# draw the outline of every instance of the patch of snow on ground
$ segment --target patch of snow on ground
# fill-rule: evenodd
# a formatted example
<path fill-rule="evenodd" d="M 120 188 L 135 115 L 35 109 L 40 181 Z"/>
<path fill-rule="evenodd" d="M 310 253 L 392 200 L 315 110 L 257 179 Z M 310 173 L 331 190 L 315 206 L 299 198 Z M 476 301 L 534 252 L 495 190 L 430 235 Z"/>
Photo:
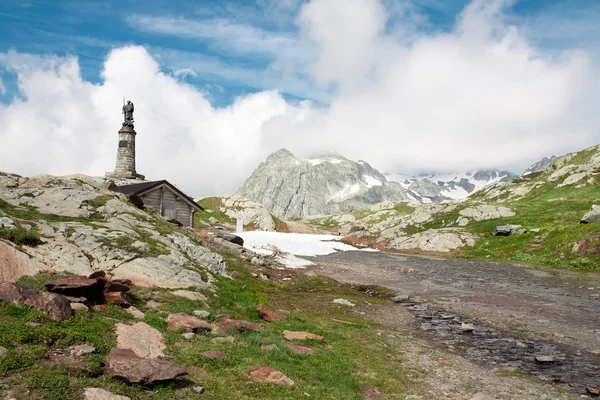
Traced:
<path fill-rule="evenodd" d="M 376 186 L 381 186 L 382 184 L 382 182 L 378 179 L 372 176 L 368 175 L 367 176 L 363 176 L 363 179 L 365 179 L 368 188 L 370 188 Z"/>
<path fill-rule="evenodd" d="M 287 253 L 278 256 L 279 260 L 287 266 L 291 268 L 302 268 L 313 264 L 309 261 L 294 256 L 314 256 L 331 254 L 337 251 L 378 251 L 374 249 L 359 249 L 349 245 L 339 242 L 341 236 L 314 234 L 284 233 L 259 231 L 249 231 L 236 234 L 244 239 L 244 247 L 259 254 L 268 255 L 272 255 L 276 253 L 277 249 L 283 253 Z"/>

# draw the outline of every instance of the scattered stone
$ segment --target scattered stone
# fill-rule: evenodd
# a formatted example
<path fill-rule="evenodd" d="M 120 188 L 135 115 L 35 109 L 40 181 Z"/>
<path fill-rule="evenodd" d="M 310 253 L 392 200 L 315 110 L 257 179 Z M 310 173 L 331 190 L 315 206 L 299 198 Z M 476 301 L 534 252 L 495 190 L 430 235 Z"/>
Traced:
<path fill-rule="evenodd" d="M 42 312 L 54 320 L 60 321 L 70 318 L 72 314 L 70 303 L 64 295 L 53 293 L 40 293 L 34 288 L 30 286 L 14 284 L 8 282 L 0 283 L 0 297 L 8 302 L 19 305 L 26 304 Z"/>
<path fill-rule="evenodd" d="M 464 333 L 469 333 L 473 332 L 475 328 L 473 325 L 465 323 L 462 323 L 461 326 L 461 331 Z"/>
<path fill-rule="evenodd" d="M 284 330 L 283 332 L 283 336 L 288 340 L 305 340 L 310 339 L 320 341 L 324 339 L 324 338 L 325 337 L 314 334 L 308 332 L 298 331 L 292 331 Z"/>
<path fill-rule="evenodd" d="M 96 349 L 92 346 L 87 344 L 82 344 L 84 345 L 80 345 L 72 346 L 67 349 L 70 353 L 72 355 L 78 357 L 88 354 L 95 353 Z"/>
<path fill-rule="evenodd" d="M 243 238 L 233 234 L 217 229 L 216 232 L 216 236 L 229 242 L 242 246 L 244 245 L 244 241 Z"/>
<path fill-rule="evenodd" d="M 227 332 L 232 330 L 245 331 L 260 331 L 260 327 L 253 323 L 247 321 L 239 320 L 234 320 L 227 318 L 216 323 L 215 325 L 219 331 Z"/>
<path fill-rule="evenodd" d="M 191 332 L 189 333 L 183 333 L 182 335 L 184 338 L 189 340 L 195 337 L 195 333 Z"/>
<path fill-rule="evenodd" d="M 278 349 L 278 346 L 275 344 L 270 344 L 268 345 L 263 345 L 261 346 L 261 350 L 266 351 L 273 351 Z"/>
<path fill-rule="evenodd" d="M 5 356 L 8 351 L 5 347 L 1 346 L 0 347 L 0 359 L 1 359 Z"/>
<path fill-rule="evenodd" d="M 554 363 L 555 361 L 553 357 L 551 356 L 547 356 L 543 355 L 541 356 L 536 356 L 535 359 L 536 362 L 541 364 L 545 364 Z"/>
<path fill-rule="evenodd" d="M 203 320 L 196 317 L 191 316 L 185 313 L 181 312 L 182 313 L 171 314 L 166 318 L 168 329 L 183 328 L 184 333 L 196 332 L 200 329 L 208 331 L 213 331 L 213 325 Z"/>
<path fill-rule="evenodd" d="M 107 358 L 105 367 L 107 374 L 113 378 L 123 380 L 129 383 L 148 385 L 183 379 L 188 375 L 187 371 L 179 365 L 169 361 L 139 357 L 133 350 L 122 348 L 113 348 Z"/>
<path fill-rule="evenodd" d="M 311 347 L 301 345 L 294 343 L 287 343 L 286 346 L 293 352 L 299 354 L 312 354 L 313 350 Z"/>
<path fill-rule="evenodd" d="M 141 311 L 135 307 L 132 306 L 126 309 L 134 318 L 143 320 L 145 316 L 145 314 Z"/>
<path fill-rule="evenodd" d="M 102 305 L 96 305 L 92 306 L 92 309 L 99 312 L 105 312 L 109 309 L 108 308 L 105 304 L 100 304 Z"/>
<path fill-rule="evenodd" d="M 166 347 L 165 340 L 160 332 L 144 322 L 140 322 L 130 325 L 119 323 L 115 324 L 117 339 L 117 344 L 120 349 L 130 349 L 140 357 L 153 358 L 164 357 L 163 351 Z"/>
<path fill-rule="evenodd" d="M 160 307 L 163 304 L 158 302 L 157 302 L 153 300 L 149 300 L 146 304 L 146 307 L 149 308 L 155 309 Z"/>
<path fill-rule="evenodd" d="M 224 359 L 226 358 L 226 354 L 224 352 L 220 351 L 212 350 L 208 350 L 210 351 L 207 351 L 200 353 L 202 356 L 213 359 Z"/>
<path fill-rule="evenodd" d="M 377 400 L 381 399 L 382 395 L 378 389 L 374 388 L 370 388 L 366 390 L 365 389 L 364 395 L 365 399 L 368 400 Z"/>
<path fill-rule="evenodd" d="M 105 293 L 114 292 L 126 292 L 128 291 L 134 286 L 130 279 L 116 279 L 111 281 L 107 281 L 104 287 L 104 291 Z"/>
<path fill-rule="evenodd" d="M 203 310 L 194 310 L 192 313 L 196 316 L 203 319 L 209 317 L 211 313 L 209 311 Z"/>
<path fill-rule="evenodd" d="M 228 336 L 226 337 L 216 337 L 211 339 L 210 342 L 211 344 L 215 344 L 228 343 L 232 344 L 235 342 L 235 338 L 232 336 Z"/>
<path fill-rule="evenodd" d="M 338 299 L 334 299 L 332 302 L 334 303 L 348 306 L 353 307 L 355 306 L 355 304 L 345 299 L 340 298 Z"/>
<path fill-rule="evenodd" d="M 84 297 L 94 302 L 100 300 L 102 296 L 103 284 L 95 279 L 90 279 L 83 276 L 69 276 L 53 280 L 48 281 L 43 284 L 49 292 L 56 293 L 67 296 L 78 297 Z"/>
<path fill-rule="evenodd" d="M 397 303 L 402 303 L 409 302 L 410 300 L 410 296 L 408 295 L 397 295 L 391 299 L 392 302 Z"/>
<path fill-rule="evenodd" d="M 257 366 L 250 371 L 249 375 L 252 380 L 256 382 L 264 382 L 271 383 L 288 386 L 294 386 L 295 384 L 292 380 L 285 376 L 284 374 L 273 369 L 265 366 Z"/>
<path fill-rule="evenodd" d="M 273 322 L 282 320 L 286 318 L 288 314 L 282 311 L 277 310 L 271 307 L 264 305 L 257 305 L 256 308 L 260 313 L 262 319 L 268 322 Z"/>
<path fill-rule="evenodd" d="M 127 296 L 124 292 L 108 292 L 104 294 L 104 299 L 105 303 L 109 304 L 122 305 L 127 305 L 131 304 Z"/>
<path fill-rule="evenodd" d="M 106 390 L 98 388 L 85 388 L 84 391 L 84 400 L 130 400 L 130 398 L 125 396 L 115 394 Z"/>
<path fill-rule="evenodd" d="M 200 394 L 204 393 L 205 389 L 204 387 L 200 386 L 194 386 L 193 388 L 192 386 L 192 391 L 196 394 Z"/>
<path fill-rule="evenodd" d="M 505 225 L 501 226 L 496 226 L 493 232 L 492 233 L 493 236 L 500 236 L 521 235 L 527 232 L 523 229 L 521 225 Z"/>
<path fill-rule="evenodd" d="M 592 396 L 595 397 L 600 396 L 600 388 L 596 387 L 586 387 L 586 392 Z"/>
<path fill-rule="evenodd" d="M 206 302 L 208 302 L 208 298 L 202 294 L 201 293 L 185 290 L 176 290 L 178 291 L 171 292 L 171 294 L 182 297 L 192 300 Z"/>
<path fill-rule="evenodd" d="M 72 303 L 74 302 L 70 303 L 71 309 L 74 311 L 89 312 L 89 309 L 85 304 L 81 303 Z"/>
<path fill-rule="evenodd" d="M 102 270 L 98 270 L 100 271 L 96 271 L 89 275 L 88 278 L 89 279 L 105 278 L 106 276 L 106 272 Z"/>

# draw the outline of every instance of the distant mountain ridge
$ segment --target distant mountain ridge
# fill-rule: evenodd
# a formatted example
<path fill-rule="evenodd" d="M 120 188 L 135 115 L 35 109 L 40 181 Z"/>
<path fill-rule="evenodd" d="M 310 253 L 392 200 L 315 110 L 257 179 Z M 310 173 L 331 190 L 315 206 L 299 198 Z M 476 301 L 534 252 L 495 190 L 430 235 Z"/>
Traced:
<path fill-rule="evenodd" d="M 281 218 L 304 218 L 356 211 L 384 201 L 400 201 L 414 198 L 398 183 L 388 181 L 385 176 L 364 161 L 355 162 L 340 156 L 328 156 L 311 159 L 299 159 L 287 150 L 282 149 L 270 155 L 257 168 L 247 180 L 237 194 L 263 204 L 268 211 Z"/>
<path fill-rule="evenodd" d="M 406 189 L 417 199 L 423 202 L 437 202 L 445 200 L 456 200 L 463 199 L 476 192 L 486 186 L 504 180 L 512 179 L 518 176 L 510 172 L 492 169 L 481 169 L 459 173 L 433 173 L 416 175 L 394 174 L 385 173 L 387 180 L 398 182 Z"/>

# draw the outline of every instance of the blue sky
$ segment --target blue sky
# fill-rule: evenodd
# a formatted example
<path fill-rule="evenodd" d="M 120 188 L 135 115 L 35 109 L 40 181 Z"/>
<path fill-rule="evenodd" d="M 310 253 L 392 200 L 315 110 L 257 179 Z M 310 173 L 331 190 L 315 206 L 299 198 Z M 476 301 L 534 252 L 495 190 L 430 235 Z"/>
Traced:
<path fill-rule="evenodd" d="M 151 179 L 172 179 L 195 195 L 233 193 L 269 153 L 285 148 L 303 158 L 335 153 L 354 160 L 365 160 L 384 173 L 461 172 L 478 168 L 498 168 L 519 172 L 545 156 L 560 155 L 600 143 L 600 0 L 359 0 L 147 1 L 2 0 L 0 7 L 0 144 L 0 170 L 26 175 L 83 173 L 100 176 L 114 168 L 115 136 L 122 119 L 120 108 L 123 95 L 135 103 L 138 171 Z"/>
<path fill-rule="evenodd" d="M 217 0 L 187 1 L 145 1 L 3 0 L 0 10 L 0 53 L 12 49 L 22 53 L 72 55 L 78 56 L 82 77 L 92 82 L 100 82 L 100 71 L 109 49 L 130 44 L 144 45 L 157 58 L 164 70 L 179 71 L 179 77 L 206 92 L 216 106 L 229 105 L 238 95 L 268 89 L 279 89 L 287 99 L 310 99 L 326 105 L 331 99 L 331 88 L 318 87 L 302 76 L 288 75 L 268 69 L 276 58 L 276 53 L 283 50 L 290 53 L 289 57 L 303 57 L 304 53 L 293 54 L 295 38 L 298 34 L 297 13 L 303 2 L 296 0 L 221 1 Z M 533 43 L 550 50 L 577 47 L 597 49 L 600 38 L 597 23 L 600 19 L 600 2 L 593 0 L 519 0 L 507 12 L 507 19 L 525 32 Z M 469 2 L 464 0 L 425 0 L 403 1 L 385 0 L 390 15 L 389 26 L 417 20 L 416 32 L 441 32 L 452 30 L 457 16 Z M 1 99 L 7 102 L 16 92 L 15 76 L 5 72 L 0 75 L 7 89 Z M 268 40 L 274 41 L 269 49 Z"/>

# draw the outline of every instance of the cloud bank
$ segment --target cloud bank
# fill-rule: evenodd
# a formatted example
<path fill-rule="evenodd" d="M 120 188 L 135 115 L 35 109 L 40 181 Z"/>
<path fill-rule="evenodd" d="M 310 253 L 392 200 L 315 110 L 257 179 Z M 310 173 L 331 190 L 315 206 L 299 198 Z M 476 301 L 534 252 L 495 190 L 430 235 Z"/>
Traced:
<path fill-rule="evenodd" d="M 0 170 L 29 175 L 39 173 L 62 174 L 80 172 L 99 176 L 115 167 L 122 95 L 134 101 L 137 136 L 138 171 L 151 179 L 168 179 L 193 195 L 233 193 L 264 157 L 282 146 L 302 157 L 335 152 L 350 158 L 366 160 L 382 170 L 401 172 L 420 170 L 457 170 L 482 167 L 521 169 L 543 156 L 581 149 L 600 140 L 600 85 L 597 62 L 586 51 L 570 50 L 549 55 L 531 45 L 519 29 L 506 23 L 503 12 L 510 2 L 475 0 L 462 11 L 452 31 L 428 33 L 409 32 L 400 24 L 389 24 L 389 10 L 377 0 L 348 0 L 342 8 L 336 0 L 314 0 L 301 6 L 296 21 L 300 32 L 294 40 L 308 54 L 293 68 L 308 86 L 332 93 L 332 102 L 326 106 L 284 100 L 280 87 L 240 96 L 228 108 L 214 108 L 205 92 L 182 81 L 144 47 L 131 46 L 114 49 L 107 56 L 99 85 L 82 80 L 76 57 L 38 56 L 11 51 L 0 54 L 0 66 L 9 74 L 16 74 L 20 95 L 0 107 Z M 274 59 L 272 66 L 293 62 L 295 58 Z M 179 75 L 193 72 L 178 64 Z M 175 34 L 167 25 L 159 25 L 164 32 Z M 279 43 L 278 39 L 268 35 L 268 43 Z M 253 40 L 262 40 L 258 33 Z"/>

